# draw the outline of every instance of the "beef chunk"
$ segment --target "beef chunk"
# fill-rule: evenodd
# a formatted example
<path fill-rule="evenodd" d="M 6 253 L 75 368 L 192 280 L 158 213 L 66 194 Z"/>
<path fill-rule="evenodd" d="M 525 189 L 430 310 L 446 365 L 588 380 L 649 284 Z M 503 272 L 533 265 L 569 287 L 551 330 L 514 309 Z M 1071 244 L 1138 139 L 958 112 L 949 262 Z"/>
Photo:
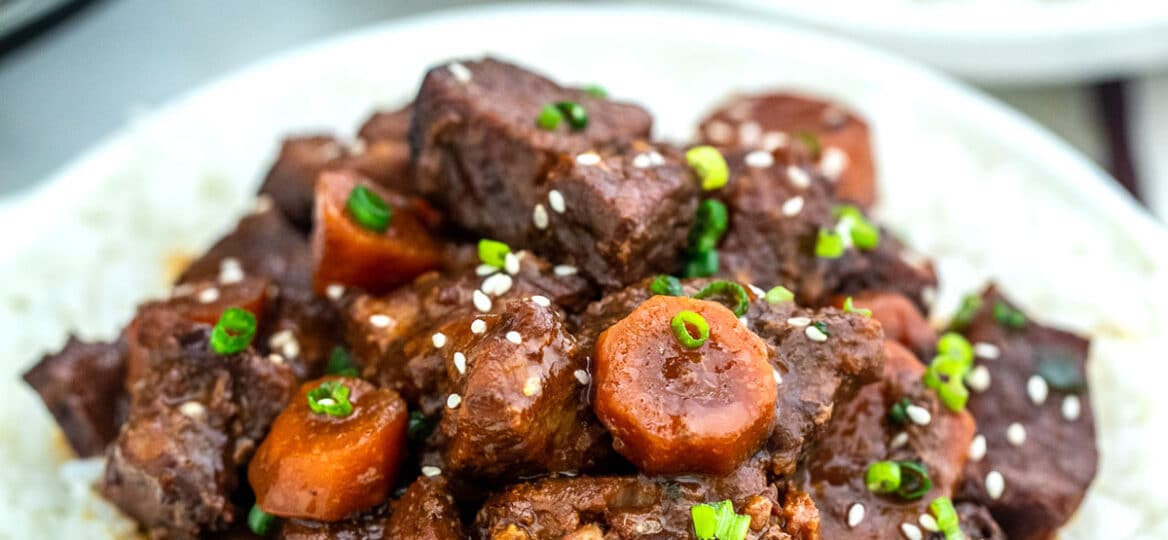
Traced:
<path fill-rule="evenodd" d="M 935 355 L 938 338 L 937 333 L 912 301 L 900 294 L 884 292 L 862 292 L 853 297 L 853 308 L 871 310 L 873 318 L 880 322 L 886 339 L 898 342 L 914 353 L 919 360 L 930 361 Z M 843 307 L 846 298 L 837 296 L 832 304 L 838 307 Z"/>
<path fill-rule="evenodd" d="M 872 320 L 856 314 L 843 313 L 835 309 L 811 310 L 798 308 L 792 301 L 773 305 L 759 298 L 759 291 L 750 291 L 751 307 L 745 316 L 749 328 L 769 345 L 771 362 L 780 380 L 775 425 L 767 445 L 772 457 L 772 473 L 783 475 L 793 472 L 804 448 L 813 442 L 831 418 L 833 408 L 851 398 L 860 387 L 878 379 L 883 360 L 882 333 L 879 325 Z M 580 317 L 578 334 L 582 349 L 590 355 L 599 333 L 623 318 L 650 296 L 649 279 L 592 303 Z M 813 341 L 806 335 L 806 327 L 814 321 L 825 324 L 830 337 L 822 343 Z M 683 281 L 684 294 L 693 295 L 712 280 L 698 279 Z"/>
<path fill-rule="evenodd" d="M 478 277 L 444 278 L 432 275 L 382 298 L 359 297 L 350 306 L 348 334 L 356 358 L 363 364 L 365 376 L 397 390 L 429 416 L 442 415 L 437 436 L 442 461 L 437 463 L 454 472 L 484 478 L 586 468 L 609 453 L 607 439 L 582 398 L 584 390 L 575 371 L 583 369 L 582 358 L 558 308 L 538 304 L 540 292 L 524 278 L 522 270 L 509 290 L 492 301 L 491 309 L 480 312 L 471 299 Z"/>
<path fill-rule="evenodd" d="M 987 450 L 981 459 L 971 459 L 967 465 L 961 496 L 987 507 L 1010 539 L 1048 539 L 1075 513 L 1096 473 L 1098 457 L 1095 441 L 1094 416 L 1085 380 L 1089 341 L 1073 334 L 1046 327 L 1029 318 L 1020 329 L 1011 328 L 995 320 L 995 311 L 1015 308 L 992 286 L 982 295 L 979 308 L 962 332 L 980 349 L 997 358 L 978 360 L 989 371 L 991 383 L 984 392 L 972 392 L 968 407 L 976 419 Z M 987 476 L 994 472 L 1004 480 L 1004 490 L 992 494 L 987 491 Z M 1016 422 L 1025 436 L 1021 444 L 1012 444 L 1008 434 Z"/>
<path fill-rule="evenodd" d="M 329 522 L 295 519 L 289 519 L 280 525 L 279 536 L 280 540 L 382 540 L 398 537 L 386 535 L 389 518 L 388 505 L 383 505 L 341 521 Z M 425 528 L 424 524 L 418 523 L 417 528 Z"/>
<path fill-rule="evenodd" d="M 110 343 L 99 342 L 89 343 L 70 336 L 64 348 L 55 354 L 45 355 L 38 364 L 24 374 L 23 379 L 36 390 L 64 433 L 70 445 L 79 457 L 99 455 L 115 437 L 125 417 L 128 399 L 123 386 L 126 374 L 126 354 L 124 342 Z"/>
<path fill-rule="evenodd" d="M 407 153 L 409 144 L 407 139 L 413 112 L 412 103 L 401 108 L 390 111 L 377 111 L 359 128 L 358 137 L 365 141 L 395 141 L 407 143 Z"/>
<path fill-rule="evenodd" d="M 311 251 L 307 240 L 298 232 L 274 209 L 260 207 L 257 212 L 241 218 L 234 231 L 223 237 L 199 258 L 192 262 L 177 281 L 181 283 L 213 280 L 230 281 L 235 278 L 236 270 L 241 270 L 244 275 L 266 277 L 282 287 L 309 288 L 312 282 Z"/>
<path fill-rule="evenodd" d="M 763 469 L 764 457 L 760 456 L 725 477 L 695 476 L 675 477 L 616 476 L 545 479 L 516 485 L 489 499 L 480 510 L 474 522 L 478 537 L 486 539 L 531 539 L 554 538 L 597 538 L 692 538 L 692 522 L 689 511 L 693 504 L 731 499 L 737 512 L 752 516 L 752 538 L 786 539 L 795 538 L 819 538 L 811 535 L 786 535 L 796 522 L 791 517 L 798 517 L 800 528 L 813 528 L 796 508 L 798 496 L 785 497 L 792 502 L 784 507 L 784 496 L 775 485 L 769 484 Z"/>
<path fill-rule="evenodd" d="M 582 90 L 567 88 L 515 66 L 490 59 L 434 68 L 426 76 L 417 99 L 410 141 L 419 190 L 449 212 L 451 220 L 466 228 L 520 247 L 528 247 L 573 260 L 584 274 L 608 287 L 623 285 L 657 269 L 673 271 L 693 213 L 696 187 L 687 170 L 669 152 L 627 142 L 648 137 L 652 120 L 642 108 L 590 96 Z M 588 127 L 574 132 L 566 122 L 551 132 L 535 126 L 535 118 L 545 105 L 566 100 L 579 102 L 588 112 Z"/>
<path fill-rule="evenodd" d="M 293 391 L 295 381 L 290 367 L 263 358 L 251 351 L 222 357 L 209 350 L 209 327 L 177 318 L 170 335 L 150 351 L 147 368 L 140 383 L 135 386 L 127 422 L 110 448 L 102 490 L 105 496 L 144 525 L 153 538 L 193 538 L 205 532 L 227 530 L 238 518 L 230 497 L 238 484 L 237 467 L 245 463 Z"/>
<path fill-rule="evenodd" d="M 391 505 L 392 511 L 386 531 L 386 538 L 409 540 L 458 540 L 466 537 L 454 499 L 449 492 L 445 478 L 440 476 L 431 478 L 420 477 L 408 488 L 403 496 Z"/>
<path fill-rule="evenodd" d="M 316 296 L 306 289 L 287 288 L 279 290 L 269 323 L 265 323 L 258 342 L 262 352 L 278 353 L 293 369 L 299 380 L 314 378 L 322 374 L 332 351 L 343 342 L 342 316 L 337 304 L 329 299 Z"/>
<path fill-rule="evenodd" d="M 705 118 L 699 127 L 698 140 L 730 151 L 773 150 L 788 145 L 792 138 L 813 138 L 816 171 L 833 184 L 833 192 L 838 198 L 869 208 L 876 199 L 875 167 L 867 123 L 855 113 L 838 104 L 807 96 L 783 93 L 769 93 L 759 95 L 737 96 Z"/>
<path fill-rule="evenodd" d="M 937 497 L 952 497 L 959 484 L 962 468 L 976 427 L 968 412 L 953 413 L 944 408 L 934 391 L 925 388 L 921 380 L 925 368 L 908 350 L 888 340 L 883 381 L 863 387 L 856 399 L 840 406 L 815 450 L 810 452 L 805 468 L 800 471 L 801 483 L 820 509 L 822 538 L 901 538 L 902 523 L 916 528 L 919 516 L 929 512 L 928 504 Z M 869 491 L 865 486 L 865 473 L 870 464 L 880 460 L 917 461 L 925 466 L 933 482 L 932 489 L 918 500 L 906 501 L 895 495 L 883 495 Z M 902 425 L 893 425 L 888 418 L 889 407 L 905 398 L 928 411 L 932 419 L 924 426 L 909 420 Z M 854 504 L 863 504 L 865 518 L 853 526 L 848 524 L 849 511 Z"/>
<path fill-rule="evenodd" d="M 935 288 L 936 280 L 931 264 L 919 262 L 889 231 L 883 231 L 874 250 L 849 246 L 839 258 L 820 257 L 815 254 L 819 231 L 838 231 L 844 229 L 836 213 L 838 203 L 821 182 L 816 182 L 806 167 L 805 151 L 797 147 L 773 153 L 773 163 L 765 167 L 748 165 L 742 154 L 727 156 L 731 169 L 731 181 L 721 194 L 729 210 L 730 224 L 719 250 L 720 274 L 745 282 L 768 286 L 781 284 L 793 290 L 802 305 L 826 305 L 832 295 L 856 294 L 865 291 L 895 292 L 909 297 L 919 309 L 926 309 L 926 290 Z"/>

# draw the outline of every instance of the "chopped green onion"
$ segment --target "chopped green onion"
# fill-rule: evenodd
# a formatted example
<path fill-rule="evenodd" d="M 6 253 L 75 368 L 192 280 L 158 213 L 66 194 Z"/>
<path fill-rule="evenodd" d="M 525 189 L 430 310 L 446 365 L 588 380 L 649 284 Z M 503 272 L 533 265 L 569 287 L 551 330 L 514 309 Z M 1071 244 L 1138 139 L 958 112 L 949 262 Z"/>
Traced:
<path fill-rule="evenodd" d="M 907 421 L 907 407 L 912 404 L 908 398 L 902 398 L 901 400 L 895 403 L 889 408 L 888 417 L 890 422 L 894 425 L 904 425 Z"/>
<path fill-rule="evenodd" d="M 818 156 L 821 151 L 821 146 L 820 141 L 817 135 L 811 132 L 803 131 L 796 134 L 797 139 L 808 149 L 812 156 Z"/>
<path fill-rule="evenodd" d="M 1037 374 L 1046 381 L 1050 387 L 1063 392 L 1078 393 L 1086 389 L 1086 381 L 1073 361 L 1059 357 L 1040 358 L 1036 368 Z"/>
<path fill-rule="evenodd" d="M 721 540 L 745 540 L 748 531 L 751 519 L 749 516 L 745 515 L 732 514 L 721 522 L 721 526 L 718 528 L 717 537 Z"/>
<path fill-rule="evenodd" d="M 650 286 L 650 291 L 656 295 L 671 296 L 680 296 L 684 294 L 682 286 L 679 280 L 675 277 L 667 275 L 659 275 L 653 281 Z"/>
<path fill-rule="evenodd" d="M 906 500 L 915 500 L 924 496 L 932 487 L 932 482 L 928 472 L 922 464 L 912 461 L 899 461 L 901 477 L 901 483 L 897 490 L 897 495 Z"/>
<path fill-rule="evenodd" d="M 900 486 L 901 480 L 901 469 L 898 463 L 891 461 L 879 461 L 870 464 L 866 471 L 865 480 L 865 484 L 868 490 L 877 493 L 891 493 L 897 491 Z"/>
<path fill-rule="evenodd" d="M 734 302 L 730 307 L 736 317 L 741 317 L 746 313 L 749 307 L 749 297 L 743 287 L 737 283 L 724 280 L 719 280 L 710 283 L 692 297 L 696 299 L 705 299 L 714 296 L 731 296 Z"/>
<path fill-rule="evenodd" d="M 555 106 L 562 114 L 567 121 L 570 127 L 575 131 L 581 131 L 585 129 L 589 122 L 589 117 L 583 106 L 576 102 L 570 101 L 557 102 Z"/>
<path fill-rule="evenodd" d="M 957 412 L 963 411 L 969 399 L 969 394 L 968 390 L 961 379 L 952 379 L 945 384 L 937 388 L 938 395 L 943 404 L 952 411 Z"/>
<path fill-rule="evenodd" d="M 605 88 L 599 85 L 593 84 L 582 86 L 582 90 L 588 94 L 594 97 L 603 99 L 608 97 L 608 94 Z"/>
<path fill-rule="evenodd" d="M 842 238 L 836 231 L 825 229 L 820 229 L 818 233 L 815 249 L 816 257 L 833 259 L 841 257 L 846 249 Z"/>
<path fill-rule="evenodd" d="M 700 179 L 702 190 L 711 191 L 725 186 L 729 178 L 729 168 L 721 152 L 711 146 L 697 146 L 687 151 L 685 155 L 687 162 Z"/>
<path fill-rule="evenodd" d="M 943 404 L 952 411 L 958 411 L 963 410 L 968 399 L 969 395 L 963 381 L 964 376 L 969 372 L 972 365 L 972 352 L 968 359 L 948 354 L 940 354 L 934 358 L 922 378 L 923 383 L 926 387 L 936 390 Z"/>
<path fill-rule="evenodd" d="M 828 325 L 822 321 L 815 321 L 810 324 L 821 332 L 825 336 L 830 336 L 829 329 Z"/>
<path fill-rule="evenodd" d="M 210 347 L 216 354 L 223 355 L 235 354 L 244 350 L 250 345 L 256 333 L 257 323 L 255 316 L 246 310 L 236 307 L 230 307 L 223 312 L 211 332 L 210 339 Z"/>
<path fill-rule="evenodd" d="M 351 216 L 358 225 L 368 230 L 380 233 L 384 233 L 388 229 L 392 215 L 392 210 L 383 198 L 364 186 L 358 185 L 351 190 L 346 205 Z"/>
<path fill-rule="evenodd" d="M 540 111 L 535 120 L 537 127 L 546 131 L 551 131 L 555 130 L 563 119 L 563 115 L 558 108 L 554 105 L 549 104 L 544 106 Z"/>
<path fill-rule="evenodd" d="M 353 408 L 349 399 L 350 389 L 339 381 L 331 380 L 324 382 L 316 388 L 308 392 L 307 397 L 309 408 L 315 413 L 339 417 L 343 417 L 352 413 Z"/>
<path fill-rule="evenodd" d="M 357 377 L 358 373 L 350 356 L 342 347 L 336 345 L 331 352 L 326 367 L 327 374 Z"/>
<path fill-rule="evenodd" d="M 879 229 L 868 221 L 857 221 L 852 226 L 850 230 L 851 238 L 854 245 L 859 248 L 865 250 L 875 249 L 879 245 L 880 235 Z"/>
<path fill-rule="evenodd" d="M 1026 316 L 1020 311 L 1011 307 L 1002 301 L 998 301 L 994 306 L 993 311 L 993 316 L 998 323 L 1012 329 L 1020 329 L 1024 327 L 1026 323 Z"/>
<path fill-rule="evenodd" d="M 794 296 L 794 293 L 785 287 L 781 286 L 775 286 L 766 292 L 764 297 L 767 302 L 771 304 L 776 304 L 793 300 Z"/>
<path fill-rule="evenodd" d="M 431 422 L 421 411 L 415 411 L 410 412 L 408 419 L 407 435 L 410 440 L 416 442 L 422 442 L 429 436 L 435 427 L 435 423 Z"/>
<path fill-rule="evenodd" d="M 682 310 L 673 317 L 670 324 L 674 334 L 682 345 L 689 349 L 696 349 L 705 343 L 709 337 L 709 327 L 707 321 L 700 315 L 692 311 Z M 691 325 L 697 333 L 696 337 L 689 332 Z"/>
<path fill-rule="evenodd" d="M 698 540 L 714 540 L 718 524 L 716 508 L 707 504 L 697 504 L 691 507 L 691 515 L 693 522 L 695 535 Z"/>
<path fill-rule="evenodd" d="M 971 294 L 964 297 L 958 310 L 953 317 L 951 325 L 955 328 L 962 328 L 968 325 L 976 315 L 981 306 L 982 301 L 980 297 L 974 294 Z"/>
<path fill-rule="evenodd" d="M 962 335 L 954 332 L 947 332 L 941 336 L 937 344 L 938 354 L 959 359 L 966 365 L 966 369 L 972 368 L 974 358 L 973 347 Z"/>
<path fill-rule="evenodd" d="M 960 528 L 959 517 L 951 500 L 947 497 L 939 497 L 930 503 L 929 508 L 937 523 L 938 528 L 945 536 L 945 540 L 963 540 L 964 536 Z"/>
<path fill-rule="evenodd" d="M 728 210 L 722 202 L 715 199 L 706 199 L 701 202 L 697 208 L 695 224 L 691 229 L 689 235 L 689 250 L 693 253 L 697 253 L 714 250 L 718 242 L 728 227 Z"/>
<path fill-rule="evenodd" d="M 683 273 L 683 277 L 709 277 L 714 275 L 718 269 L 718 258 L 716 250 L 706 251 L 692 254 L 686 264 Z"/>
<path fill-rule="evenodd" d="M 276 516 L 265 512 L 256 504 L 251 509 L 248 514 L 247 523 L 250 530 L 255 534 L 259 536 L 266 536 L 270 534 L 278 519 Z"/>
<path fill-rule="evenodd" d="M 506 255 L 511 253 L 511 249 L 506 243 L 486 238 L 478 240 L 478 253 L 480 261 L 484 264 L 498 268 L 502 268 L 505 263 Z"/>
<path fill-rule="evenodd" d="M 744 540 L 749 530 L 750 516 L 735 514 L 731 500 L 724 500 L 715 504 L 701 503 L 691 506 L 691 516 L 693 520 L 695 537 L 699 540 Z"/>
<path fill-rule="evenodd" d="M 855 308 L 853 304 L 853 298 L 849 296 L 845 300 L 843 306 L 843 310 L 845 313 L 852 312 L 858 313 L 862 315 L 867 317 L 871 317 L 872 313 L 871 309 L 863 308 Z"/>

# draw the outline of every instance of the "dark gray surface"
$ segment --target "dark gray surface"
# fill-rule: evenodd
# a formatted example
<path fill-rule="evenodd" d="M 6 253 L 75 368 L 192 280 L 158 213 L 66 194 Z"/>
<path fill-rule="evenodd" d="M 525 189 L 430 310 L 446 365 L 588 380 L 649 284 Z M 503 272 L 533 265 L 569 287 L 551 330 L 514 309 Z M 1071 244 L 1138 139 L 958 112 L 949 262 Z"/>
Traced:
<path fill-rule="evenodd" d="M 276 52 L 331 34 L 396 17 L 479 2 L 468 0 L 109 0 L 95 3 L 75 17 L 0 60 L 0 196 L 32 185 L 110 132 L 122 127 L 134 111 L 151 108 L 201 83 Z"/>

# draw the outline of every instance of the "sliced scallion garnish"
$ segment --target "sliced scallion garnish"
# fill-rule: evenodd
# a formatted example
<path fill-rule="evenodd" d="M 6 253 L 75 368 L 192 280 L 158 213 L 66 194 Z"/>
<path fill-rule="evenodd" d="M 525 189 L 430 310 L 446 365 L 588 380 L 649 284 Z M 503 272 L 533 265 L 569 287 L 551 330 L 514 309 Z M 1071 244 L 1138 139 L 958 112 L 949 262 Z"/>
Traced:
<path fill-rule="evenodd" d="M 511 253 L 511 248 L 505 243 L 498 241 L 484 238 L 479 240 L 477 247 L 479 259 L 484 264 L 498 268 L 503 268 L 507 254 Z"/>
<path fill-rule="evenodd" d="M 724 296 L 728 297 L 733 301 L 732 305 L 728 306 L 734 313 L 736 317 L 741 317 L 746 313 L 749 307 L 749 297 L 743 287 L 737 283 L 724 280 L 718 280 L 711 283 L 692 296 L 696 299 L 704 299 L 716 296 Z"/>
<path fill-rule="evenodd" d="M 255 316 L 246 310 L 236 307 L 231 307 L 224 311 L 216 324 L 212 329 L 210 339 L 210 347 L 216 354 L 223 355 L 235 354 L 244 350 L 250 345 L 256 333 L 257 324 Z"/>
<path fill-rule="evenodd" d="M 544 106 L 540 111 L 535 120 L 536 126 L 546 131 L 552 131 L 556 129 L 564 118 L 559 108 L 554 105 L 550 104 Z"/>
<path fill-rule="evenodd" d="M 555 103 L 555 107 L 560 111 L 563 117 L 574 131 L 581 131 L 585 129 L 589 122 L 589 117 L 583 106 L 576 102 L 572 101 L 564 101 Z"/>
<path fill-rule="evenodd" d="M 871 317 L 872 313 L 871 309 L 863 308 L 855 308 L 853 304 L 853 298 L 849 296 L 845 300 L 843 304 L 843 310 L 845 313 L 852 312 L 860 314 L 867 317 Z"/>
<path fill-rule="evenodd" d="M 347 416 L 352 413 L 353 407 L 349 399 L 350 389 L 339 381 L 331 380 L 322 383 L 316 388 L 309 391 L 307 395 L 307 401 L 310 409 L 315 413 L 339 417 Z"/>
<path fill-rule="evenodd" d="M 265 512 L 256 504 L 251 509 L 248 514 L 247 523 L 249 529 L 255 534 L 259 536 L 267 536 L 271 533 L 278 519 L 276 516 Z"/>
<path fill-rule="evenodd" d="M 775 286 L 766 292 L 764 299 L 771 304 L 776 304 L 793 300 L 794 296 L 793 292 L 785 287 L 781 286 Z"/>
<path fill-rule="evenodd" d="M 845 250 L 845 245 L 841 236 L 833 230 L 825 229 L 820 229 L 817 236 L 815 251 L 815 255 L 820 258 L 836 259 L 842 256 Z"/>
<path fill-rule="evenodd" d="M 1023 328 L 1026 324 L 1026 316 L 1020 311 L 1011 307 L 1003 301 L 998 301 L 993 308 L 993 315 L 995 320 L 1002 325 L 1015 330 Z"/>
<path fill-rule="evenodd" d="M 671 320 L 670 325 L 675 336 L 682 345 L 689 349 L 695 349 L 701 346 L 708 340 L 710 330 L 707 321 L 699 314 L 692 311 L 682 310 L 677 313 Z M 691 334 L 691 326 L 697 335 Z"/>
<path fill-rule="evenodd" d="M 392 210 L 383 198 L 366 187 L 358 185 L 352 189 L 347 200 L 346 206 L 351 217 L 361 227 L 374 232 L 383 233 L 388 229 L 392 216 Z"/>
<path fill-rule="evenodd" d="M 671 296 L 681 296 L 684 292 L 680 281 L 675 277 L 667 275 L 658 275 L 650 285 L 650 291 L 656 295 Z"/>
<path fill-rule="evenodd" d="M 729 177 L 729 168 L 721 152 L 711 146 L 698 146 L 688 150 L 685 155 L 688 164 L 699 178 L 702 190 L 711 191 L 722 187 L 727 184 Z"/>
<path fill-rule="evenodd" d="M 331 352 L 326 367 L 326 374 L 357 377 L 358 373 L 350 356 L 342 347 L 336 345 Z"/>

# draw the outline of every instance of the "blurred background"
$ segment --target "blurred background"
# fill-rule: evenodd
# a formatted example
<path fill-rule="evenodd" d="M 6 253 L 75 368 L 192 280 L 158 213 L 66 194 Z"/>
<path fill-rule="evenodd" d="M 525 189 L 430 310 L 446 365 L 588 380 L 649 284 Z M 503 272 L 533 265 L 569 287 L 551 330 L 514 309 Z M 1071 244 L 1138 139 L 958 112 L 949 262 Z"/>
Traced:
<path fill-rule="evenodd" d="M 849 37 L 933 64 L 969 81 L 1046 125 L 1114 175 L 1116 180 L 1163 219 L 1168 220 L 1168 116 L 1168 2 L 1161 0 L 838 0 L 815 2 L 776 0 L 729 0 L 721 2 L 661 2 L 682 10 L 699 3 L 751 17 L 762 16 Z M 29 188 L 135 116 L 219 76 L 305 42 L 380 21 L 483 2 L 470 0 L 0 0 L 0 197 Z M 1021 9 L 1019 16 L 1001 17 L 995 9 Z M 1138 9 L 1151 9 L 1152 16 L 1130 16 Z M 899 9 L 932 10 L 919 16 Z M 1049 11 L 1058 3 L 1059 15 Z"/>

